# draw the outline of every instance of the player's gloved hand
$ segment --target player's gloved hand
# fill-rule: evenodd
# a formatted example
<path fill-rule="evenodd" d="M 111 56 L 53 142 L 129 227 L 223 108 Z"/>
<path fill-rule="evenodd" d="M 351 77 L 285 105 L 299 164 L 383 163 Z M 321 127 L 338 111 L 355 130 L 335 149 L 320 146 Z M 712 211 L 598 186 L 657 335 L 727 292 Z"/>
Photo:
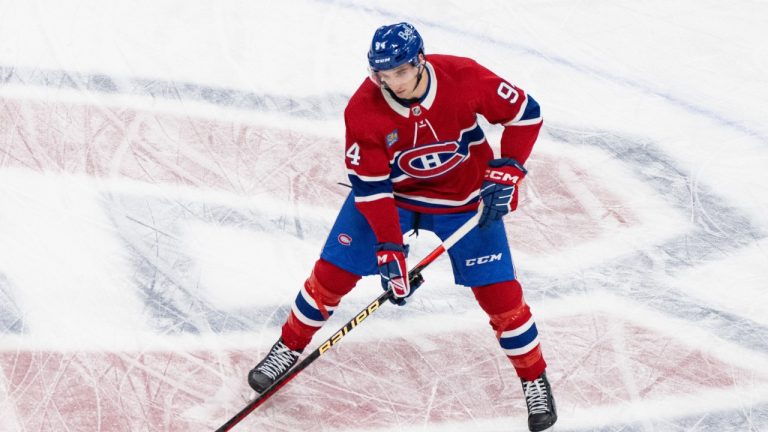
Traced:
<path fill-rule="evenodd" d="M 505 215 L 517 208 L 519 184 L 523 179 L 528 171 L 515 160 L 510 158 L 500 158 L 489 161 L 489 167 L 486 171 L 480 193 L 484 205 L 478 224 L 481 228 L 486 227 L 492 221 L 501 219 Z"/>
<path fill-rule="evenodd" d="M 393 303 L 401 306 L 407 303 L 405 299 L 411 295 L 421 284 L 423 280 L 420 276 L 412 281 L 408 281 L 408 274 L 406 264 L 406 259 L 408 251 L 408 247 L 394 243 L 380 243 L 376 245 L 376 254 L 378 267 L 380 274 L 382 287 L 386 292 L 390 287 L 393 289 L 394 297 L 390 299 Z"/>

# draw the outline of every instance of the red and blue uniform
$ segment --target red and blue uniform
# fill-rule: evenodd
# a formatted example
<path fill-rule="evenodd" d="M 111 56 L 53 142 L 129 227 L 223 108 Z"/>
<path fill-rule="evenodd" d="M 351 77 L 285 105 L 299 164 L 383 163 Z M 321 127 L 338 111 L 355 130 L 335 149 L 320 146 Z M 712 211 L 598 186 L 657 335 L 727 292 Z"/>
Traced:
<path fill-rule="evenodd" d="M 530 95 L 471 59 L 445 55 L 429 54 L 423 78 L 428 80 L 427 91 L 418 101 L 404 102 L 370 80 L 363 82 L 350 100 L 344 114 L 346 127 L 345 162 L 353 190 L 342 207 L 310 277 L 298 294 L 282 333 L 283 340 L 292 349 L 302 349 L 333 312 L 343 296 L 353 288 L 361 276 L 378 274 L 374 245 L 382 243 L 403 244 L 403 233 L 413 228 L 429 230 L 444 240 L 477 212 L 484 175 L 494 154 L 478 122 L 478 114 L 491 123 L 503 125 L 500 156 L 514 159 L 522 165 L 528 159 L 542 124 L 539 105 Z M 546 366 L 539 347 L 538 332 L 517 280 L 503 222 L 495 219 L 485 228 L 474 228 L 448 251 L 457 284 L 471 287 L 478 302 L 488 314 L 500 344 L 521 377 L 534 380 Z"/>
<path fill-rule="evenodd" d="M 403 242 L 397 221 L 396 207 L 428 214 L 460 213 L 475 210 L 479 202 L 479 189 L 493 152 L 477 120 L 478 113 L 491 123 L 505 125 L 501 140 L 501 156 L 512 158 L 524 165 L 543 124 L 538 103 L 521 89 L 503 79 L 471 59 L 454 56 L 431 54 L 426 65 L 429 81 L 428 89 L 419 102 L 407 107 L 395 100 L 392 95 L 369 80 L 365 81 L 352 97 L 345 111 L 346 135 L 346 167 L 353 186 L 355 205 L 366 218 L 380 242 Z"/>

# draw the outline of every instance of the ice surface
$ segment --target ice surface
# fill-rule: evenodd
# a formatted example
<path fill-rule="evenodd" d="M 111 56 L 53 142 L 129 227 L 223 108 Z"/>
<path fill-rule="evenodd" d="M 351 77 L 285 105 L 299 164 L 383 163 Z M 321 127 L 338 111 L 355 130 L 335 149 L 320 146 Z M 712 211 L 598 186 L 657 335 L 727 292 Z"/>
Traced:
<path fill-rule="evenodd" d="M 0 431 L 179 431 L 215 429 L 243 407 L 249 394 L 244 375 L 275 341 L 294 295 L 307 275 L 346 192 L 342 154 L 344 105 L 366 74 L 365 51 L 376 26 L 406 19 L 418 25 L 428 52 L 471 56 L 532 93 L 542 106 L 546 124 L 532 156 L 519 210 L 506 219 L 518 273 L 538 324 L 560 415 L 557 431 L 768 431 L 768 126 L 764 120 L 768 96 L 768 5 L 764 2 L 628 1 L 550 2 L 388 2 L 384 4 L 337 1 L 257 2 L 111 1 L 0 2 Z M 454 286 L 448 261 L 441 258 L 425 271 L 427 283 L 406 308 L 384 307 L 245 420 L 236 430 L 303 431 L 507 431 L 527 429 L 520 385 L 468 289 Z M 375 279 L 363 280 L 316 339 L 326 338 L 380 292 Z M 438 244 L 435 236 L 424 232 L 412 246 L 412 258 L 422 257 Z M 488 136 L 497 143 L 500 129 L 487 125 Z"/>

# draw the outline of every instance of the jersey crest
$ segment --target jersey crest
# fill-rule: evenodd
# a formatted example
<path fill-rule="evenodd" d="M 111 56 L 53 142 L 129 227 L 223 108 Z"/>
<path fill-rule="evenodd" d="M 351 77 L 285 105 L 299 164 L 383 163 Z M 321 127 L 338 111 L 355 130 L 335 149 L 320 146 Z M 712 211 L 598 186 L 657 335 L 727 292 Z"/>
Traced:
<path fill-rule="evenodd" d="M 466 156 L 456 152 L 460 149 L 459 143 L 453 142 L 438 143 L 414 148 L 401 153 L 397 159 L 397 167 L 404 173 L 409 176 L 414 178 L 425 179 L 439 176 L 451 170 L 461 163 Z"/>
<path fill-rule="evenodd" d="M 475 123 L 473 127 L 463 130 L 458 140 L 441 142 L 422 145 L 403 151 L 396 156 L 392 169 L 392 177 L 397 178 L 404 174 L 410 177 L 420 179 L 428 179 L 443 175 L 457 167 L 469 157 L 470 147 L 475 144 L 479 144 L 485 141 L 483 130 Z"/>

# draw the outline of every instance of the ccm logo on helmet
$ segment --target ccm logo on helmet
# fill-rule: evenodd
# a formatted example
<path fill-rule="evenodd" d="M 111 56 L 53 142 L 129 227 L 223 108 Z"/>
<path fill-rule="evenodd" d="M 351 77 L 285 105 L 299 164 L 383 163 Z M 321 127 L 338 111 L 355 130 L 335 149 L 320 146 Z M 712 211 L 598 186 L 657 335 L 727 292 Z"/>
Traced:
<path fill-rule="evenodd" d="M 465 264 L 467 267 L 476 265 L 480 265 L 496 261 L 500 261 L 502 257 L 502 252 L 497 254 L 484 256 L 476 258 L 466 259 Z"/>
<path fill-rule="evenodd" d="M 430 178 L 442 175 L 459 165 L 466 157 L 458 153 L 459 145 L 456 141 L 434 144 L 418 147 L 404 152 L 399 155 L 397 163 L 398 167 L 406 174 L 411 177 L 418 178 Z"/>

